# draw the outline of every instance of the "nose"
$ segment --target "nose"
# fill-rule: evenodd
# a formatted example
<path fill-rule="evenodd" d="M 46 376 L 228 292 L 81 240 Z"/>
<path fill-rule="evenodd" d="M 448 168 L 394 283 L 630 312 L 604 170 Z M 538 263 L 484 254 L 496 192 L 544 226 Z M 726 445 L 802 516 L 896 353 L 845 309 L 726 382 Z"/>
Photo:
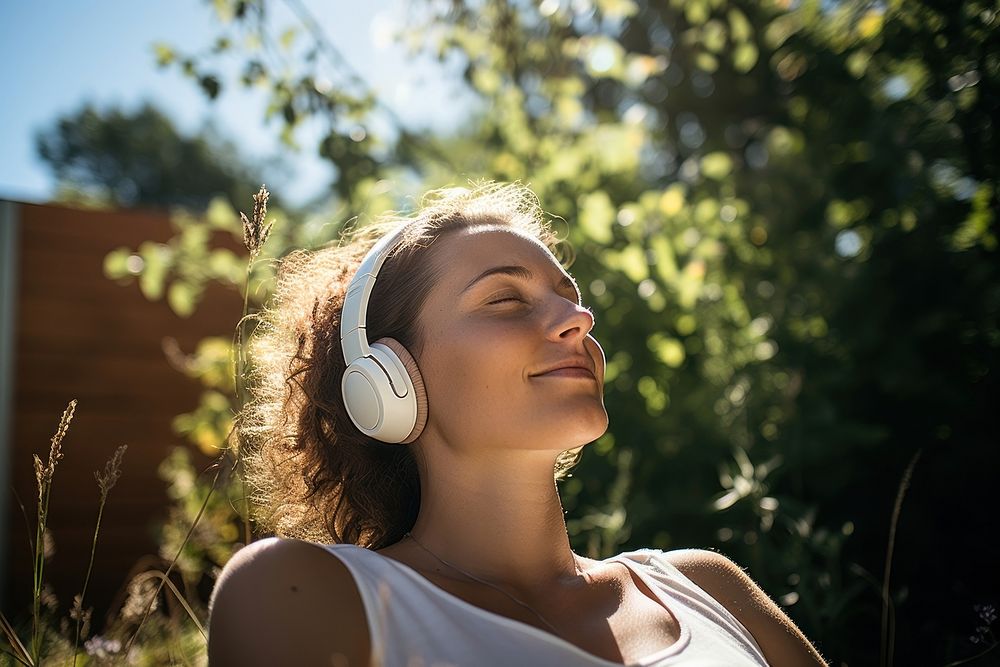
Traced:
<path fill-rule="evenodd" d="M 560 304 L 554 321 L 549 330 L 549 336 L 555 340 L 562 341 L 569 339 L 582 339 L 591 331 L 595 323 L 594 315 L 589 309 L 570 300 L 558 297 Z"/>

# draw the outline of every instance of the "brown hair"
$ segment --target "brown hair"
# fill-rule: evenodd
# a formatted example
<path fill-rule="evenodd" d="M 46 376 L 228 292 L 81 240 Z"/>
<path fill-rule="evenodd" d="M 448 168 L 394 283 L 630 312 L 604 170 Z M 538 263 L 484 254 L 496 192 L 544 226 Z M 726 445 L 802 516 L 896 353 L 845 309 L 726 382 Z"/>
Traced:
<path fill-rule="evenodd" d="M 383 265 L 369 301 L 367 334 L 370 341 L 387 336 L 397 339 L 417 358 L 423 342 L 416 321 L 422 305 L 440 270 L 428 254 L 433 241 L 451 230 L 474 225 L 500 225 L 514 228 L 544 243 L 567 266 L 572 257 L 560 254 L 568 248 L 553 233 L 534 194 L 524 185 L 490 183 L 433 191 L 423 197 L 419 209 L 408 217 L 390 212 L 366 227 L 342 234 L 339 245 L 292 252 L 281 261 L 271 302 L 263 311 L 251 344 L 250 399 L 236 421 L 253 513 L 261 527 L 278 535 L 328 543 L 351 543 L 376 550 L 398 541 L 415 522 L 420 504 L 419 471 L 410 446 L 383 443 L 363 435 L 349 419 L 341 397 L 341 378 L 346 366 L 340 343 L 340 314 L 346 289 L 362 259 L 378 238 L 407 221 L 405 236 Z M 578 461 L 582 447 L 562 451 L 556 462 L 554 477 L 561 480 Z"/>

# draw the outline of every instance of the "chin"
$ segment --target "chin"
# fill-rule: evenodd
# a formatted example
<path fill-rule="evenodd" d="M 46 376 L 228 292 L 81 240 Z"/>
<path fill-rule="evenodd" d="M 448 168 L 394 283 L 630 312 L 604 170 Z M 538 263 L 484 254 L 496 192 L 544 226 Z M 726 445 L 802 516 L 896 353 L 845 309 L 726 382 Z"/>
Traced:
<path fill-rule="evenodd" d="M 609 424 L 608 414 L 602 406 L 598 409 L 587 411 L 587 415 L 576 413 L 570 422 L 558 430 L 560 439 L 567 439 L 566 449 L 574 448 L 586 445 L 596 440 L 607 432 Z"/>

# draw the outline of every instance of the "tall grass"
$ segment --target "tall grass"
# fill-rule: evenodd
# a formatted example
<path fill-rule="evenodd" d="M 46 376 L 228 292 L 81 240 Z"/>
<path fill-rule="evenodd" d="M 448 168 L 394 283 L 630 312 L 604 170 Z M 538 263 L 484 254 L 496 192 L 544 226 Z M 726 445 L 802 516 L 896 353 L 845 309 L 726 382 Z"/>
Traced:
<path fill-rule="evenodd" d="M 74 603 L 74 609 L 77 621 L 74 639 L 73 656 L 73 663 L 75 667 L 82 625 L 85 617 L 84 602 L 94 562 L 98 538 L 105 505 L 110 491 L 120 477 L 121 464 L 122 458 L 128 445 L 120 445 L 105 466 L 104 472 L 95 472 L 95 477 L 100 490 L 100 500 L 97 518 L 92 543 L 90 557 L 81 593 Z"/>
<path fill-rule="evenodd" d="M 31 628 L 27 646 L 22 642 L 15 629 L 6 616 L 0 613 L 0 628 L 11 649 L 3 651 L 21 665 L 40 665 L 46 638 L 46 626 L 41 612 L 44 592 L 44 571 L 46 559 L 46 540 L 50 500 L 54 475 L 59 463 L 64 457 L 62 445 L 75 413 L 78 400 L 72 399 L 64 411 L 55 434 L 51 439 L 48 459 L 44 464 L 38 455 L 33 455 L 37 492 L 35 537 L 31 547 L 33 554 L 33 576 Z M 74 600 L 71 616 L 76 620 L 74 648 L 74 662 L 79 639 L 89 622 L 90 613 L 83 605 L 93 566 L 101 520 L 108 495 L 120 475 L 121 463 L 126 446 L 122 445 L 115 452 L 106 464 L 103 472 L 97 471 L 95 475 L 100 491 L 100 500 L 90 559 L 86 572 L 82 592 Z"/>
<path fill-rule="evenodd" d="M 31 655 L 33 663 L 37 663 L 40 655 L 43 638 L 43 627 L 40 617 L 40 608 L 44 576 L 45 552 L 44 548 L 48 515 L 48 508 L 54 474 L 59 462 L 63 458 L 62 443 L 74 416 L 77 400 L 73 398 L 64 411 L 55 434 L 51 440 L 48 460 L 44 465 L 37 454 L 33 455 L 36 482 L 38 490 L 36 532 L 34 543 L 32 607 L 32 628 L 30 642 Z"/>
<path fill-rule="evenodd" d="M 921 447 L 913 456 L 905 469 L 897 490 L 893 511 L 891 516 L 885 561 L 881 595 L 882 601 L 880 664 L 884 667 L 893 665 L 893 660 L 895 633 L 895 622 L 890 596 L 890 580 L 897 525 L 901 513 L 903 501 L 911 482 L 913 470 L 923 451 Z"/>
<path fill-rule="evenodd" d="M 55 657 L 54 653 L 46 655 L 47 628 L 42 609 L 45 592 L 44 582 L 49 501 L 55 472 L 64 455 L 62 444 L 74 416 L 77 403 L 75 398 L 68 405 L 51 440 L 48 458 L 44 463 L 38 455 L 33 456 L 36 481 L 38 487 L 35 535 L 30 547 L 33 557 L 31 628 L 26 645 L 9 619 L 0 611 L 0 632 L 11 649 L 0 649 L 16 663 L 33 667 Z M 129 581 L 129 597 L 120 616 L 139 619 L 120 654 L 116 642 L 104 641 L 95 651 L 106 658 L 115 653 L 118 659 L 126 662 L 164 587 L 168 589 L 194 624 L 201 638 L 201 651 L 207 644 L 207 634 L 204 625 L 191 605 L 170 579 L 183 550 L 190 540 L 220 480 L 228 456 L 234 453 L 233 470 L 239 475 L 243 499 L 242 518 L 246 543 L 252 539 L 247 493 L 240 460 L 240 448 L 235 441 L 235 424 L 226 439 L 231 445 L 223 450 L 213 465 L 215 473 L 207 494 L 179 547 L 164 572 L 153 570 L 139 573 Z M 273 222 L 265 223 L 269 193 L 263 185 L 253 197 L 254 209 L 251 219 L 241 212 L 245 243 L 249 256 L 243 293 L 244 299 L 242 316 L 237 326 L 234 369 L 237 407 L 241 408 L 246 400 L 245 376 L 247 363 L 245 344 L 252 267 L 270 233 Z M 95 471 L 95 477 L 100 493 L 98 510 L 89 559 L 81 593 L 74 598 L 70 616 L 75 623 L 71 653 L 72 665 L 77 665 L 81 641 L 88 633 L 91 612 L 84 605 L 93 569 L 104 511 L 110 491 L 120 477 L 122 459 L 127 447 L 123 445 L 116 449 L 102 471 Z M 145 585 L 157 580 L 156 589 L 150 594 Z"/>
<path fill-rule="evenodd" d="M 245 378 L 247 361 L 245 328 L 248 318 L 250 281 L 253 263 L 266 242 L 274 222 L 265 223 L 267 205 L 270 195 L 263 183 L 258 192 L 253 195 L 254 208 L 251 218 L 240 212 L 244 235 L 244 244 L 249 254 L 243 292 L 244 298 L 242 314 L 237 326 L 235 350 L 236 362 L 234 366 L 237 408 L 241 409 L 246 400 Z M 245 544 L 249 543 L 252 538 L 249 515 L 249 506 L 244 475 L 241 464 L 241 449 L 235 439 L 235 423 L 227 437 L 230 446 L 221 452 L 214 464 L 215 474 L 208 492 L 195 518 L 160 581 L 154 593 L 149 599 L 138 624 L 125 646 L 123 657 L 127 658 L 143 626 L 148 619 L 154 602 L 165 585 L 169 584 L 169 577 L 200 521 L 219 482 L 227 456 L 235 451 L 233 469 L 239 477 L 243 500 L 241 515 L 243 521 Z M 174 594 L 193 619 L 207 641 L 207 635 L 185 599 L 173 588 Z"/>
<path fill-rule="evenodd" d="M 263 184 L 253 198 L 254 204 L 253 213 L 250 219 L 241 211 L 240 218 L 243 226 L 244 243 L 249 255 L 247 264 L 243 294 L 243 306 L 242 315 L 237 327 L 235 381 L 237 405 L 241 407 L 247 402 L 246 381 L 247 355 L 246 344 L 246 326 L 248 318 L 249 293 L 253 264 L 270 234 L 274 221 L 266 223 L 267 206 L 270 194 Z M 249 507 L 245 477 L 242 464 L 242 449 L 237 446 L 236 455 L 237 466 L 243 498 L 244 543 L 248 544 L 252 539 L 249 516 Z"/>

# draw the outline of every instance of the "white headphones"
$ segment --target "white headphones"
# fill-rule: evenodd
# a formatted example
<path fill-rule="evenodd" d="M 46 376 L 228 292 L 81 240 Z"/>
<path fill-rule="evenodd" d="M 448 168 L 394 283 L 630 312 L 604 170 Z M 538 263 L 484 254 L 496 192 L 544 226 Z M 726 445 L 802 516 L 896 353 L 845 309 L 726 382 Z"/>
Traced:
<path fill-rule="evenodd" d="M 387 257 L 402 239 L 405 225 L 379 239 L 365 257 L 348 287 L 341 313 L 341 344 L 347 367 L 342 378 L 342 396 L 349 416 L 360 432 L 385 443 L 410 443 L 418 437 L 426 422 L 426 395 L 421 376 L 411 355 L 399 342 L 385 337 L 369 345 L 366 330 L 367 307 L 378 273 Z"/>

